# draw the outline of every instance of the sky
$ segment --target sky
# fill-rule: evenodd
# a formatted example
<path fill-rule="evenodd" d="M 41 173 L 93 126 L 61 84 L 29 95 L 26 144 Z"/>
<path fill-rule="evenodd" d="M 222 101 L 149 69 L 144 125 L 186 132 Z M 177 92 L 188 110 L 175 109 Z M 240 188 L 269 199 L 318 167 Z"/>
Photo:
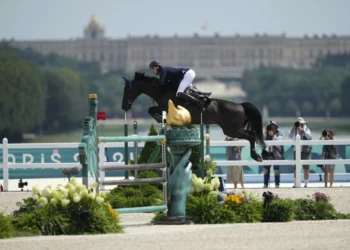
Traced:
<path fill-rule="evenodd" d="M 280 35 L 284 32 L 287 37 L 292 37 L 317 34 L 338 35 L 350 35 L 350 0 L 218 0 L 214 1 L 202 0 L 104 0 L 97 1 L 90 0 L 0 0 L 0 39 L 31 40 L 50 40 L 57 39 L 61 40 L 82 37 L 84 28 L 90 20 L 92 14 L 96 14 L 99 21 L 104 25 L 106 36 L 112 38 L 125 38 L 129 36 L 142 36 L 146 35 L 171 36 L 175 34 L 179 36 L 192 36 L 196 32 L 201 36 L 211 36 L 218 32 L 221 36 L 234 35 L 238 33 L 242 35 L 266 34 L 273 35 Z"/>

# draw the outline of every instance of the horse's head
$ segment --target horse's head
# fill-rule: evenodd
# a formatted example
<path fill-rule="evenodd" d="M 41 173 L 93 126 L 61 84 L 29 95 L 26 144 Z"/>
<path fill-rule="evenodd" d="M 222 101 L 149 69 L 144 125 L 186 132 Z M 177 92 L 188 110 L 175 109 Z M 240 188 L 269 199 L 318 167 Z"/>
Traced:
<path fill-rule="evenodd" d="M 141 93 L 141 92 L 137 90 L 138 89 L 133 86 L 134 78 L 133 80 L 129 80 L 124 77 L 123 77 L 125 84 L 122 102 L 122 109 L 125 111 L 131 110 L 130 109 L 133 103 L 136 99 Z"/>
<path fill-rule="evenodd" d="M 140 73 L 136 72 L 133 80 L 129 80 L 124 77 L 123 78 L 125 82 L 124 92 L 122 102 L 122 109 L 125 111 L 131 110 L 130 109 L 134 101 L 143 93 L 149 92 L 150 89 L 156 78 L 151 77 L 147 76 L 143 73 Z"/>

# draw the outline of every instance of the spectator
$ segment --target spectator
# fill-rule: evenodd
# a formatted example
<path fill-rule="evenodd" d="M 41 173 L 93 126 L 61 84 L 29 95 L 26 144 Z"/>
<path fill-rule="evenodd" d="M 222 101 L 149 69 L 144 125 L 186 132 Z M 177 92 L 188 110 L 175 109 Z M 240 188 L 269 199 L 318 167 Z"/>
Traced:
<path fill-rule="evenodd" d="M 295 140 L 297 135 L 300 135 L 301 140 L 311 140 L 312 138 L 311 130 L 307 127 L 306 122 L 302 117 L 299 117 L 292 127 L 292 128 L 289 134 L 289 138 Z M 310 159 L 311 152 L 312 150 L 312 146 L 310 145 L 303 145 L 301 149 L 301 158 L 302 160 L 306 160 Z M 309 165 L 303 165 L 304 175 L 304 187 L 306 188 L 308 184 L 309 176 Z M 295 187 L 296 183 L 296 167 L 294 164 L 294 186 L 292 187 Z M 294 160 L 295 158 L 295 147 L 293 147 L 294 155 Z"/>
<path fill-rule="evenodd" d="M 263 150 L 262 155 L 264 160 L 279 160 L 284 159 L 284 147 L 282 146 L 268 146 Z M 278 126 L 275 122 L 271 121 L 270 120 L 270 124 L 266 127 L 266 132 L 265 130 L 266 135 L 265 140 L 283 140 L 283 136 L 281 132 L 278 130 Z M 271 165 L 267 166 L 264 166 L 264 184 L 263 188 L 267 188 L 269 185 L 270 173 Z M 273 165 L 275 180 L 275 188 L 279 188 L 280 184 L 280 170 L 279 165 Z"/>
<path fill-rule="evenodd" d="M 338 159 L 338 153 L 337 146 L 335 145 L 324 145 L 323 148 L 322 153 L 323 159 Z M 327 187 L 328 183 L 328 172 L 330 176 L 330 187 L 333 187 L 334 179 L 334 174 L 335 164 L 326 164 L 324 168 L 324 175 L 325 187 Z M 324 130 L 322 133 L 323 138 L 326 140 L 333 140 L 333 138 L 334 132 L 331 130 Z"/>
<path fill-rule="evenodd" d="M 242 188 L 244 188 L 244 179 L 243 166 L 228 166 L 227 169 L 227 181 L 229 182 L 233 182 L 234 186 L 234 188 L 237 188 L 238 184 L 239 183 L 240 183 Z M 241 150 L 242 146 L 228 146 L 226 149 L 226 159 L 229 160 L 241 160 Z M 226 137 L 224 141 L 239 141 L 237 140 L 239 139 L 235 138 Z"/>

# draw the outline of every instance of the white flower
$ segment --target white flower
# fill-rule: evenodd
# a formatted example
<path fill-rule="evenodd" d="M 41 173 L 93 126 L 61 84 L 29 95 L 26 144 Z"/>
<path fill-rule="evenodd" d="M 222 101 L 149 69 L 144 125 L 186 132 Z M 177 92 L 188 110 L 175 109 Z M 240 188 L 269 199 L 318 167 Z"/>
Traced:
<path fill-rule="evenodd" d="M 73 197 L 73 201 L 76 203 L 78 203 L 81 199 L 80 195 L 76 193 L 75 193 Z"/>
<path fill-rule="evenodd" d="M 213 191 L 213 189 L 212 185 L 208 183 L 209 184 L 204 184 L 204 185 L 203 189 L 207 191 Z"/>
<path fill-rule="evenodd" d="M 204 183 L 203 179 L 199 178 L 198 178 L 197 182 L 196 182 L 194 187 L 196 192 L 198 193 L 202 191 L 204 187 Z"/>
<path fill-rule="evenodd" d="M 220 182 L 218 177 L 216 177 L 212 179 L 211 182 L 212 185 L 214 190 L 217 190 L 220 186 Z"/>
<path fill-rule="evenodd" d="M 38 200 L 39 199 L 39 195 L 35 194 L 32 196 L 34 200 Z"/>
<path fill-rule="evenodd" d="M 80 192 L 80 196 L 83 198 L 88 196 L 89 195 L 87 190 L 85 189 L 84 189 Z"/>
<path fill-rule="evenodd" d="M 69 189 L 69 193 L 72 194 L 75 192 L 76 188 L 73 186 L 72 185 Z"/>
<path fill-rule="evenodd" d="M 43 196 L 47 198 L 50 198 L 51 196 L 51 190 L 47 187 L 45 187 L 41 192 L 41 196 Z"/>
<path fill-rule="evenodd" d="M 61 191 L 62 195 L 63 198 L 67 198 L 69 193 L 68 192 L 67 190 L 63 190 Z"/>
<path fill-rule="evenodd" d="M 213 170 L 211 169 L 209 169 L 206 171 L 207 175 L 211 175 L 210 176 L 213 174 Z"/>
<path fill-rule="evenodd" d="M 96 198 L 96 202 L 100 204 L 104 202 L 104 198 L 97 196 Z"/>
<path fill-rule="evenodd" d="M 39 200 L 37 200 L 38 203 L 44 205 L 45 205 L 49 202 L 48 201 L 46 197 L 40 197 Z"/>
<path fill-rule="evenodd" d="M 50 204 L 56 205 L 58 203 L 57 199 L 53 198 L 50 200 Z"/>
<path fill-rule="evenodd" d="M 91 199 L 95 199 L 96 195 L 96 193 L 95 192 L 91 192 L 90 194 L 89 192 L 89 198 Z"/>
<path fill-rule="evenodd" d="M 205 155 L 204 157 L 204 161 L 207 162 L 211 160 L 210 155 Z"/>
<path fill-rule="evenodd" d="M 210 191 L 209 194 L 211 196 L 214 198 L 217 198 L 218 194 L 218 192 L 216 191 Z"/>
<path fill-rule="evenodd" d="M 63 199 L 61 202 L 61 203 L 63 207 L 67 206 L 70 202 L 71 201 L 67 199 Z"/>
<path fill-rule="evenodd" d="M 51 192 L 51 195 L 54 199 L 59 200 L 61 200 L 61 195 L 58 191 L 54 190 Z"/>
<path fill-rule="evenodd" d="M 38 194 L 40 194 L 40 189 L 38 184 L 37 184 L 33 186 L 32 191 L 33 195 Z"/>
<path fill-rule="evenodd" d="M 98 185 L 98 184 L 99 183 L 95 182 L 91 184 L 91 188 L 96 189 Z"/>
<path fill-rule="evenodd" d="M 75 186 L 79 185 L 79 184 L 76 178 L 74 177 L 72 177 L 70 181 L 71 184 Z"/>
<path fill-rule="evenodd" d="M 66 189 L 70 189 L 73 185 L 71 183 L 67 183 L 65 186 Z"/>
<path fill-rule="evenodd" d="M 197 182 L 198 178 L 195 174 L 192 174 L 192 179 L 193 183 Z"/>

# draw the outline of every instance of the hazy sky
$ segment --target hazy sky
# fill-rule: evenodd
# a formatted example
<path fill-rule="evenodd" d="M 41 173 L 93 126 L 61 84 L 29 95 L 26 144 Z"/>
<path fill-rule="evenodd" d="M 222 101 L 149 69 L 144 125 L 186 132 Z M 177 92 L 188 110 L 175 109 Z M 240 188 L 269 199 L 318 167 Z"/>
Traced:
<path fill-rule="evenodd" d="M 119 38 L 124 38 L 128 35 L 149 35 L 171 36 L 176 33 L 180 36 L 192 36 L 196 31 L 200 35 L 211 35 L 217 32 L 221 35 L 233 35 L 237 33 L 244 35 L 252 35 L 256 33 L 279 34 L 285 32 L 287 36 L 298 36 L 320 34 L 350 35 L 350 0 L 218 0 L 214 1 L 210 0 L 104 0 L 95 1 L 90 0 L 0 0 L 0 39 L 14 38 L 18 40 L 53 39 L 64 39 L 81 37 L 84 28 L 94 12 L 103 24 L 108 37 Z M 203 31 L 200 27 L 207 22 L 207 30 Z"/>

